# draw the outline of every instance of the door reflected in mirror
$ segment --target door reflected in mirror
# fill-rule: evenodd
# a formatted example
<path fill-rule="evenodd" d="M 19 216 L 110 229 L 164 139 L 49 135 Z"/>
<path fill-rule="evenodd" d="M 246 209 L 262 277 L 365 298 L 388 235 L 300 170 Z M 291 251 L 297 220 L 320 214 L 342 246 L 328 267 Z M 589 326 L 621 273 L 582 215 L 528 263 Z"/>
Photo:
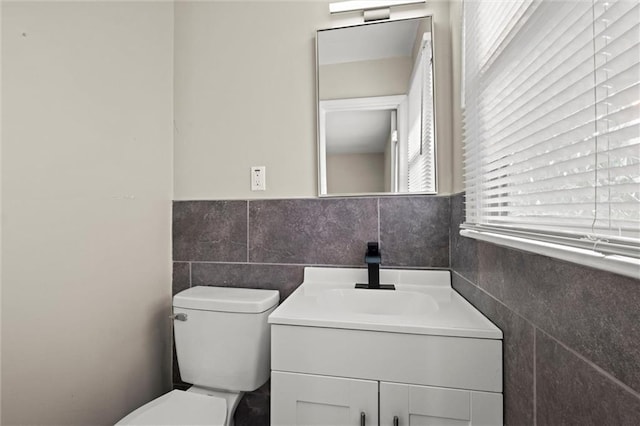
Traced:
<path fill-rule="evenodd" d="M 319 196 L 377 194 L 436 193 L 434 110 L 433 94 L 432 27 L 430 17 L 426 17 L 317 31 Z"/>
<path fill-rule="evenodd" d="M 367 193 L 388 192 L 393 190 L 391 181 L 388 175 L 391 171 L 390 166 L 392 162 L 393 148 L 391 143 L 395 119 L 396 110 L 363 110 L 329 112 L 327 116 L 326 123 L 327 133 L 326 137 L 327 167 L 327 193 Z M 386 173 L 378 173 L 382 169 Z"/>

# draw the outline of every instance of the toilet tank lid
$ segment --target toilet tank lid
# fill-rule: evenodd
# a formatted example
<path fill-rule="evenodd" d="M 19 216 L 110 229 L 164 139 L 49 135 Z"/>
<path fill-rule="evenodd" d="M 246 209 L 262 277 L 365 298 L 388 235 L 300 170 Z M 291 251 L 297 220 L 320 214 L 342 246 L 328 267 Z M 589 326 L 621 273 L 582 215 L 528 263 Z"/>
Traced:
<path fill-rule="evenodd" d="M 275 290 L 254 289 L 225 287 L 203 286 L 196 286 L 183 291 L 175 295 L 173 299 L 173 306 L 181 308 L 213 311 L 243 313 L 260 313 L 268 310 L 278 304 L 279 300 L 279 292 Z"/>

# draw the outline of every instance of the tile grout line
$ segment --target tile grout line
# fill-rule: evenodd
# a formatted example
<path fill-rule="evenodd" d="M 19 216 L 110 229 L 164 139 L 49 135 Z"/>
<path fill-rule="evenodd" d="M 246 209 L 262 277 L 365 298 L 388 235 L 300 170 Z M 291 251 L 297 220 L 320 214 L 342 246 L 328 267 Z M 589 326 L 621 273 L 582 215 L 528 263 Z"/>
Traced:
<path fill-rule="evenodd" d="M 452 264 L 452 238 L 453 218 L 452 197 L 451 195 L 448 200 L 449 200 L 449 240 L 449 267 L 451 270 Z"/>
<path fill-rule="evenodd" d="M 381 220 L 380 215 L 380 199 L 378 196 L 377 201 L 377 238 L 378 244 L 381 244 L 380 238 L 380 224 Z"/>
<path fill-rule="evenodd" d="M 537 374 L 536 370 L 537 358 L 537 351 L 536 347 L 537 343 L 537 336 L 538 330 L 534 325 L 533 340 L 533 357 L 532 355 L 533 361 L 533 422 L 534 426 L 537 426 Z"/>
<path fill-rule="evenodd" d="M 364 269 L 366 268 L 361 264 L 315 264 L 306 262 L 304 263 L 280 263 L 258 262 L 232 261 L 180 261 L 180 263 L 207 264 L 218 264 L 241 265 L 255 265 L 278 266 L 290 266 L 313 267 L 351 268 Z M 405 269 L 423 271 L 434 270 L 443 271 L 448 271 L 451 269 L 447 267 L 429 267 L 398 265 L 384 265 L 383 269 L 395 270 L 396 269 Z"/>
<path fill-rule="evenodd" d="M 247 231 L 246 250 L 246 256 L 247 254 L 246 260 L 248 264 L 249 262 L 249 232 L 250 222 L 249 209 L 249 205 L 250 201 L 248 199 L 246 202 L 246 209 L 247 227 Z"/>

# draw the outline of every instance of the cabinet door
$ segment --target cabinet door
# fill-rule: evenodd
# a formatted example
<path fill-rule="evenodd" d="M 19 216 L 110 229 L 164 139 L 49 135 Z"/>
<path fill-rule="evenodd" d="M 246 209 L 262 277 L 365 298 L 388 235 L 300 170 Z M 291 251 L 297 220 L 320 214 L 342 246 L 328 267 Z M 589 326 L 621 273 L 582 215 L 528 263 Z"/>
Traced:
<path fill-rule="evenodd" d="M 311 426 L 315 425 L 330 426 L 378 426 L 378 382 L 362 380 L 350 379 L 272 371 L 271 378 L 271 426 Z"/>
<path fill-rule="evenodd" d="M 482 425 L 493 426 L 502 424 L 502 394 L 451 389 L 380 382 L 380 426 L 464 426 L 471 425 L 478 426 Z M 397 417 L 397 424 L 393 419 Z"/>

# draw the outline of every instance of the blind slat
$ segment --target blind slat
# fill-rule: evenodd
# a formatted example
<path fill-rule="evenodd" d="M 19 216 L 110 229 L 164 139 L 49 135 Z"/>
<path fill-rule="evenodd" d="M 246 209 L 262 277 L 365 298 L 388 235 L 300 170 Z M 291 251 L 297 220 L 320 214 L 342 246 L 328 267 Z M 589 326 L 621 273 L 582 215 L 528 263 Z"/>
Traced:
<path fill-rule="evenodd" d="M 491 224 L 494 229 L 532 229 L 534 234 L 570 229 L 575 241 L 585 238 L 628 237 L 634 242 L 633 249 L 624 248 L 625 255 L 638 252 L 640 233 L 640 21 L 640 2 L 620 0 L 580 2 L 570 1 L 528 2 L 466 1 L 464 7 L 464 101 L 463 126 L 467 224 L 471 227 Z"/>

